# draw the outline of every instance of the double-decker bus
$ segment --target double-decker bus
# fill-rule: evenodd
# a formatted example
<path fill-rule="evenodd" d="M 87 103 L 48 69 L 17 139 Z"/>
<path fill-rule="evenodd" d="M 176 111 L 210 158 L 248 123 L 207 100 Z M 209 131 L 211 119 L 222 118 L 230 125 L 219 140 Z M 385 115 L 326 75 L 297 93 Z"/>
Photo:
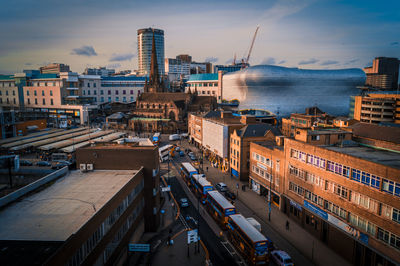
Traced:
<path fill-rule="evenodd" d="M 247 219 L 240 214 L 229 215 L 228 222 L 228 235 L 231 242 L 246 260 L 248 261 L 249 265 L 258 265 L 267 264 L 269 261 L 269 251 L 272 247 L 272 242 L 255 228 Z"/>
<path fill-rule="evenodd" d="M 236 208 L 221 194 L 218 191 L 214 190 L 212 191 L 208 191 L 207 196 L 206 203 L 207 209 L 208 211 L 211 215 L 220 225 L 223 229 L 226 229 L 226 226 L 228 222 L 228 216 L 236 213 Z"/>
<path fill-rule="evenodd" d="M 190 187 L 192 186 L 191 181 L 193 175 L 198 173 L 197 169 L 190 163 L 188 162 L 183 162 L 185 163 L 181 163 L 181 175 L 184 179 L 188 186 Z"/>
<path fill-rule="evenodd" d="M 203 204 L 205 204 L 207 196 L 208 191 L 212 191 L 213 190 L 213 186 L 212 185 L 205 177 L 205 175 L 201 174 L 194 174 L 191 180 L 193 185 L 192 188 L 196 195 L 197 196 L 198 196 Z"/>
<path fill-rule="evenodd" d="M 158 132 L 156 132 L 153 136 L 152 140 L 153 144 L 158 145 L 159 145 L 161 136 L 162 135 Z"/>
<path fill-rule="evenodd" d="M 168 155 L 171 155 L 172 151 L 173 153 L 174 147 L 174 146 L 169 144 L 164 146 L 163 146 L 159 148 L 159 152 L 160 162 L 163 162 L 167 160 L 168 159 Z"/>

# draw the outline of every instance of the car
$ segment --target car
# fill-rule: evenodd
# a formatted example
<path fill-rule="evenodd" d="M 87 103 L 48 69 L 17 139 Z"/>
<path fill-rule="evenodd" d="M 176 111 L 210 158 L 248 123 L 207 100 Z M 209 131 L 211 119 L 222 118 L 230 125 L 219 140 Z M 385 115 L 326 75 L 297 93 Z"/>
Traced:
<path fill-rule="evenodd" d="M 38 166 L 42 167 L 43 165 L 43 167 L 50 166 L 52 166 L 50 165 L 52 164 L 47 161 L 39 161 L 35 164 Z"/>
<path fill-rule="evenodd" d="M 189 158 L 191 156 L 192 156 L 196 155 L 191 151 L 188 153 Z"/>
<path fill-rule="evenodd" d="M 193 151 L 190 149 L 188 149 L 186 150 L 187 154 L 191 153 Z"/>
<path fill-rule="evenodd" d="M 186 156 L 184 155 L 186 154 L 182 151 L 179 152 L 180 157 Z"/>
<path fill-rule="evenodd" d="M 227 191 L 228 190 L 226 184 L 225 184 L 221 182 L 221 183 L 216 184 L 215 187 L 218 191 L 223 192 Z"/>
<path fill-rule="evenodd" d="M 180 206 L 184 208 L 189 206 L 189 203 L 187 198 L 182 198 L 179 200 Z"/>
<path fill-rule="evenodd" d="M 279 250 L 275 250 L 271 252 L 271 256 L 273 260 L 274 260 L 277 265 L 282 266 L 293 266 L 294 264 L 291 258 L 285 251 Z"/>
<path fill-rule="evenodd" d="M 180 147 L 178 146 L 176 146 L 175 149 L 175 151 L 179 152 L 180 151 Z"/>
<path fill-rule="evenodd" d="M 193 161 L 197 160 L 195 156 L 194 155 L 190 156 L 189 154 L 189 158 Z"/>
<path fill-rule="evenodd" d="M 21 166 L 32 166 L 33 164 L 31 161 L 27 160 L 21 160 L 19 161 Z"/>
<path fill-rule="evenodd" d="M 236 199 L 236 195 L 232 192 L 231 192 L 228 190 L 225 191 L 225 196 L 230 199 L 233 200 L 235 200 Z"/>

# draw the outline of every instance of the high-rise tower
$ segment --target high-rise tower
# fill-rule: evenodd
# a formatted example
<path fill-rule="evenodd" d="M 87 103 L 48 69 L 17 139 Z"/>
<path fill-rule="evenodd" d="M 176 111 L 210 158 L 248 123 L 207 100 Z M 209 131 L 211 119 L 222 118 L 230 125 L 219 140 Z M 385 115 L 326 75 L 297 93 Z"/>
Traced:
<path fill-rule="evenodd" d="M 138 45 L 138 61 L 139 75 L 150 75 L 151 60 L 153 35 L 154 34 L 155 45 L 157 61 L 158 68 L 158 72 L 159 76 L 163 76 L 165 72 L 164 67 L 164 31 L 159 29 L 150 28 L 140 29 L 137 31 Z"/>

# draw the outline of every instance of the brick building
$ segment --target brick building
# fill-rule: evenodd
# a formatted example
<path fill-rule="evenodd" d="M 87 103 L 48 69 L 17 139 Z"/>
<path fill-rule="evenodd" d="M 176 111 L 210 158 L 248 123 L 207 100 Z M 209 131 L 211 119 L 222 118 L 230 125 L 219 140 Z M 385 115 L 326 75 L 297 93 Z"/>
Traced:
<path fill-rule="evenodd" d="M 301 132 L 294 138 L 277 139 L 276 141 L 250 143 L 250 187 L 261 195 L 268 195 L 271 187 L 272 191 L 271 201 L 277 205 L 294 220 L 307 230 L 340 254 L 354 265 L 393 265 L 400 262 L 400 156 L 398 152 L 374 148 L 370 145 L 362 145 L 351 140 L 351 134 L 342 130 L 320 130 L 296 129 Z"/>
<path fill-rule="evenodd" d="M 239 129 L 234 130 L 230 137 L 230 167 L 231 175 L 236 177 L 243 181 L 248 181 L 249 176 L 250 154 L 250 142 L 268 140 L 275 140 L 275 136 L 281 136 L 282 134 L 279 129 L 268 124 L 247 124 L 251 121 L 242 121 L 242 123 L 246 123 L 247 125 Z M 247 117 L 243 116 L 242 119 L 253 120 L 252 122 L 255 123 L 255 117 Z"/>

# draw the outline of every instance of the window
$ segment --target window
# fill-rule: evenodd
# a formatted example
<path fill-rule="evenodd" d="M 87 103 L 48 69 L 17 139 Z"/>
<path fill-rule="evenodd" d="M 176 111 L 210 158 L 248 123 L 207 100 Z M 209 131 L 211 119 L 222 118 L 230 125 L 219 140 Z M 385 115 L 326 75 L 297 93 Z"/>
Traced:
<path fill-rule="evenodd" d="M 111 90 L 108 90 L 108 95 L 111 95 Z"/>
<path fill-rule="evenodd" d="M 102 102 L 104 102 L 104 97 L 101 97 L 100 100 Z"/>
<path fill-rule="evenodd" d="M 130 98 L 131 103 L 132 102 L 134 101 L 134 97 L 132 95 Z"/>
<path fill-rule="evenodd" d="M 102 90 L 100 90 L 100 95 L 104 95 L 104 91 Z"/>
<path fill-rule="evenodd" d="M 53 99 L 50 99 L 50 104 L 53 105 Z"/>
<path fill-rule="evenodd" d="M 133 90 L 130 90 L 130 94 L 132 95 L 133 94 Z"/>
<path fill-rule="evenodd" d="M 97 95 L 97 90 L 92 91 L 94 92 L 94 95 Z M 94 82 L 94 84 L 95 84 L 95 83 Z"/>
<path fill-rule="evenodd" d="M 394 182 L 386 179 L 383 179 L 382 182 L 382 190 L 390 194 L 393 194 L 394 192 Z"/>
<path fill-rule="evenodd" d="M 95 83 L 93 83 L 93 87 L 96 88 L 97 86 L 97 84 Z"/>
<path fill-rule="evenodd" d="M 111 102 L 111 97 L 108 97 L 108 102 Z"/>
<path fill-rule="evenodd" d="M 35 98 L 35 102 L 36 106 L 38 103 L 37 102 L 37 98 Z"/>
<path fill-rule="evenodd" d="M 27 96 L 31 95 L 29 94 L 29 90 L 27 90 Z M 0 94 L 1 96 L 1 91 Z"/>
<path fill-rule="evenodd" d="M 320 140 L 320 136 L 318 135 L 313 135 L 312 137 L 311 135 L 311 140 L 315 140 L 313 141 L 317 140 Z"/>
<path fill-rule="evenodd" d="M 85 90 L 82 91 L 84 96 L 85 94 L 86 96 L 86 91 Z"/>
<path fill-rule="evenodd" d="M 400 210 L 393 208 L 392 213 L 392 220 L 398 223 L 400 223 Z"/>
<path fill-rule="evenodd" d="M 126 102 L 126 96 L 123 96 L 123 102 Z"/>
<path fill-rule="evenodd" d="M 123 90 L 123 95 L 127 94 L 126 93 L 126 90 Z"/>
<path fill-rule="evenodd" d="M 42 101 L 43 105 L 47 104 L 45 103 L 45 99 L 43 97 Z"/>
<path fill-rule="evenodd" d="M 91 93 L 90 89 L 89 91 L 88 89 L 88 95 L 92 94 Z"/>
<path fill-rule="evenodd" d="M 28 97 L 27 102 L 29 105 L 30 103 L 30 99 Z"/>
<path fill-rule="evenodd" d="M 116 89 L 115 94 L 118 95 L 119 93 L 118 89 L 117 91 Z"/>
<path fill-rule="evenodd" d="M 50 96 L 53 96 L 52 90 L 50 90 Z"/>
<path fill-rule="evenodd" d="M 17 99 L 13 98 L 13 104 L 16 104 L 16 100 Z"/>
<path fill-rule="evenodd" d="M 119 97 L 117 95 L 116 99 L 117 103 L 119 101 Z"/>
<path fill-rule="evenodd" d="M 15 95 L 15 91 L 13 89 L 12 93 L 14 97 Z"/>
<path fill-rule="evenodd" d="M 44 90 L 42 90 L 42 96 L 45 96 Z"/>

